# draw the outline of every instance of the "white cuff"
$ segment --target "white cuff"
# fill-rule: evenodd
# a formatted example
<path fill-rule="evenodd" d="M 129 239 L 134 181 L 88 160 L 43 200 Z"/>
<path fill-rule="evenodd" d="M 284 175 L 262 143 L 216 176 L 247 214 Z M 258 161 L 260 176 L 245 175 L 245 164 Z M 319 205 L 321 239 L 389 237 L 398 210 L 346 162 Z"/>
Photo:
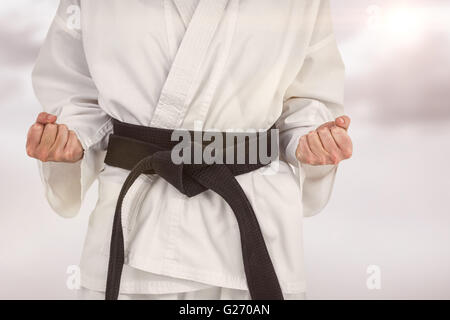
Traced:
<path fill-rule="evenodd" d="M 298 162 L 297 174 L 301 188 L 303 205 L 303 215 L 306 217 L 310 217 L 315 215 L 322 211 L 329 201 L 331 196 L 337 171 L 338 165 L 331 165 L 315 166 L 304 164 Z"/>
<path fill-rule="evenodd" d="M 103 139 L 112 128 L 112 123 L 108 123 L 97 132 L 95 140 L 91 139 L 84 139 L 76 129 L 71 127 L 69 123 L 65 122 L 71 130 L 75 131 L 84 149 L 84 155 L 82 159 L 76 163 L 42 162 L 38 160 L 38 165 L 42 182 L 44 183 L 45 195 L 52 209 L 61 216 L 67 218 L 75 217 L 78 213 L 81 207 L 82 202 L 88 190 L 99 174 L 104 166 L 104 162 L 107 139 Z"/>

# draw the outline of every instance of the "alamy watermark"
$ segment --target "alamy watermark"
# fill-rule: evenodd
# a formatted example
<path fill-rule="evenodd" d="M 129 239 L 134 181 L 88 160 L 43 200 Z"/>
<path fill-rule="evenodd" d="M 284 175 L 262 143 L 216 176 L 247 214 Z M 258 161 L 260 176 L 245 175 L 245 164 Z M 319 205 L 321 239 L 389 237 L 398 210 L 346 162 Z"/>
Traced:
<path fill-rule="evenodd" d="M 67 7 L 66 12 L 67 16 L 67 20 L 66 24 L 68 29 L 77 31 L 81 30 L 81 10 L 80 6 L 76 5 L 71 5 Z"/>
<path fill-rule="evenodd" d="M 177 164 L 254 164 L 269 165 L 277 161 L 279 153 L 279 130 L 274 128 L 268 130 L 252 129 L 239 130 L 235 129 L 230 129 L 222 131 L 214 130 L 202 131 L 202 122 L 196 120 L 193 131 L 183 130 L 173 130 L 170 140 L 178 142 L 172 150 L 171 155 L 172 162 Z"/>
<path fill-rule="evenodd" d="M 66 280 L 66 285 L 69 290 L 77 290 L 81 288 L 81 270 L 79 266 L 75 265 L 71 265 L 67 267 L 66 272 L 68 276 Z"/>
<path fill-rule="evenodd" d="M 366 285 L 368 290 L 381 290 L 381 268 L 377 265 L 370 265 L 369 267 L 368 265 L 366 272 L 368 275 L 368 277 L 366 281 Z"/>

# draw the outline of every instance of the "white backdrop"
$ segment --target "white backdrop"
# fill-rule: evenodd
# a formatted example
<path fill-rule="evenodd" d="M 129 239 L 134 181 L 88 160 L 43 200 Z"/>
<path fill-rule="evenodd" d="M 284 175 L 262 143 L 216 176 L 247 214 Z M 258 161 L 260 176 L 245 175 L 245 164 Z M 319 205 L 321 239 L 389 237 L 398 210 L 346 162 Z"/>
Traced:
<path fill-rule="evenodd" d="M 305 221 L 305 251 L 310 299 L 415 299 L 450 299 L 450 210 L 446 200 L 450 199 L 450 89 L 450 23 L 446 21 L 450 13 L 449 1 L 423 0 L 400 1 L 332 0 L 336 32 L 347 69 L 346 110 L 353 120 L 351 132 L 355 145 L 354 159 L 341 165 L 330 203 L 322 213 Z M 92 188 L 80 215 L 76 219 L 65 220 L 56 216 L 45 202 L 36 163 L 25 155 L 26 132 L 40 108 L 32 93 L 30 74 L 34 60 L 53 16 L 57 0 L 2 0 L 0 6 L 0 102 L 3 120 L 0 126 L 1 157 L 0 204 L 0 299 L 72 299 L 75 292 L 67 287 L 67 267 L 78 264 L 90 211 L 96 202 L 96 186 Z M 380 271 L 381 288 L 369 290 L 367 283 L 369 265 Z"/>

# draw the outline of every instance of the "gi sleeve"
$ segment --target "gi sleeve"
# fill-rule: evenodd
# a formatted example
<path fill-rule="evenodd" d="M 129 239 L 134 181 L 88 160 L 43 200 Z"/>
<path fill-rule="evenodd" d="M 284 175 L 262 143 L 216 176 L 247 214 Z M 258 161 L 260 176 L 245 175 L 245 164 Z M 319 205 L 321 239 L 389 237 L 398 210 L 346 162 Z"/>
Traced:
<path fill-rule="evenodd" d="M 305 216 L 311 216 L 320 212 L 328 202 L 332 190 L 337 169 L 335 165 L 315 166 L 301 164 L 296 158 L 296 151 L 300 137 L 315 129 L 323 123 L 331 121 L 343 114 L 343 104 L 345 69 L 341 56 L 338 50 L 332 27 L 329 1 L 318 1 L 317 16 L 314 25 L 309 46 L 303 63 L 294 81 L 287 90 L 284 98 L 283 111 L 277 125 L 280 131 L 280 146 L 281 154 L 287 162 L 293 166 L 299 178 L 301 189 Z"/>
<path fill-rule="evenodd" d="M 76 164 L 50 162 L 46 163 L 38 162 L 41 178 L 44 184 L 46 197 L 53 210 L 63 217 L 69 218 L 77 215 L 86 192 L 95 180 L 102 169 L 106 146 L 108 133 L 112 131 L 112 120 L 98 105 L 98 92 L 90 74 L 83 47 L 81 28 L 79 27 L 81 11 L 79 0 L 62 0 L 37 59 L 32 75 L 32 82 L 35 93 L 45 112 L 57 115 L 57 123 L 66 125 L 76 133 L 84 149 L 84 158 Z"/>

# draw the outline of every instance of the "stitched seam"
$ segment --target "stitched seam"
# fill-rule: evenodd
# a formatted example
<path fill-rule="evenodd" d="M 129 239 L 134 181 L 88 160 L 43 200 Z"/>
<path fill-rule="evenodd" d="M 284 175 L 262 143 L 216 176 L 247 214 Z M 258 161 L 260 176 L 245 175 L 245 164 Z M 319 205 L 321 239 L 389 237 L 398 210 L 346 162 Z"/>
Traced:
<path fill-rule="evenodd" d="M 316 44 L 312 46 L 307 49 L 306 54 L 307 56 L 312 54 L 321 49 L 327 45 L 332 41 L 336 39 L 335 38 L 334 34 L 331 34 L 324 39 L 320 41 Z"/>

